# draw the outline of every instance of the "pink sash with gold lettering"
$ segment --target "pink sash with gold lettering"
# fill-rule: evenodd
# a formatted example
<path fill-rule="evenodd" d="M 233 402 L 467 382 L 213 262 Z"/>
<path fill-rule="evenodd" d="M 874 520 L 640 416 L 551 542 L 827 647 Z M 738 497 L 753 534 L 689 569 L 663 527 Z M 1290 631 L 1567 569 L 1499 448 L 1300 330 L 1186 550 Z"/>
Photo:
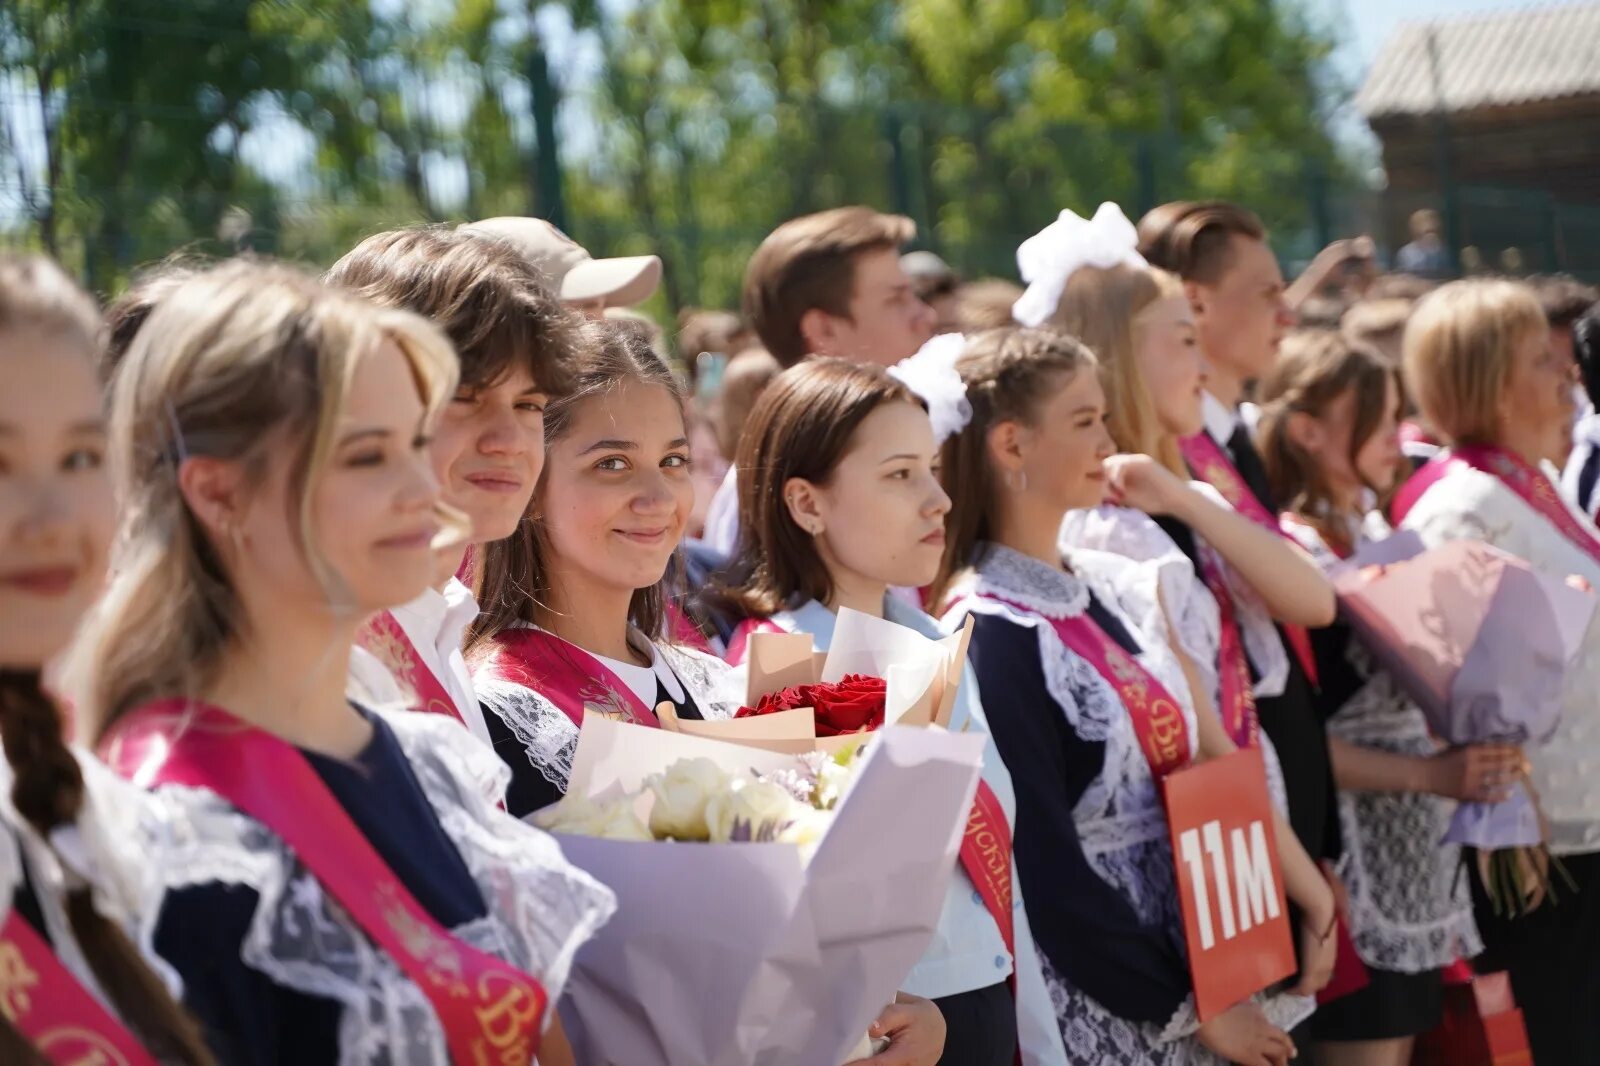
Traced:
<path fill-rule="evenodd" d="M 142 1047 L 134 1036 L 64 967 L 46 940 L 13 909 L 0 927 L 0 1012 L 48 1062 L 68 1066 L 97 1063 L 106 1066 L 156 1066 L 156 1060 Z"/>
<path fill-rule="evenodd" d="M 441 682 L 424 662 L 402 627 L 389 611 L 382 611 L 373 616 L 358 633 L 357 644 L 378 659 L 401 685 L 412 709 L 447 715 L 467 725 L 451 696 Z"/>
<path fill-rule="evenodd" d="M 1065 646 L 1090 664 L 1117 692 L 1129 714 L 1135 735 L 1157 782 L 1190 762 L 1190 744 L 1187 725 L 1179 705 L 1162 683 L 1135 658 L 1119 645 L 1086 613 L 1070 618 L 1051 617 L 1004 598 L 985 594 L 988 598 L 1047 621 Z"/>
<path fill-rule="evenodd" d="M 1225 452 L 1207 432 L 1203 431 L 1180 441 L 1180 449 L 1185 461 L 1198 478 L 1212 485 L 1235 510 L 1258 525 L 1288 539 L 1281 529 L 1278 519 L 1252 492 Z M 1307 677 L 1315 687 L 1318 683 L 1316 661 L 1309 634 L 1303 626 L 1281 623 L 1284 634 Z"/>
<path fill-rule="evenodd" d="M 1564 504 L 1556 488 L 1541 471 L 1506 450 L 1490 446 L 1461 446 L 1436 456 L 1408 479 L 1397 494 L 1391 508 L 1392 522 L 1398 526 L 1418 500 L 1454 466 L 1465 466 L 1496 477 L 1572 543 L 1600 563 L 1600 543 L 1592 532 L 1581 523 Z"/>
<path fill-rule="evenodd" d="M 492 648 L 484 668 L 490 676 L 528 688 L 549 700 L 580 728 L 586 713 L 600 714 L 610 719 L 648 727 L 660 727 L 653 708 L 646 706 L 626 683 L 593 655 L 560 638 L 541 629 L 523 627 L 504 630 L 492 639 Z"/>
<path fill-rule="evenodd" d="M 455 1066 L 490 1064 L 526 1066 L 535 1056 L 548 996 L 538 980 L 502 960 L 460 941 L 433 919 L 401 883 L 304 758 L 293 746 L 212 706 L 170 699 L 146 705 L 122 719 L 103 744 L 111 766 L 142 785 L 170 784 L 209 789 L 276 833 L 367 935 L 384 950 L 427 997 L 441 1024 Z"/>

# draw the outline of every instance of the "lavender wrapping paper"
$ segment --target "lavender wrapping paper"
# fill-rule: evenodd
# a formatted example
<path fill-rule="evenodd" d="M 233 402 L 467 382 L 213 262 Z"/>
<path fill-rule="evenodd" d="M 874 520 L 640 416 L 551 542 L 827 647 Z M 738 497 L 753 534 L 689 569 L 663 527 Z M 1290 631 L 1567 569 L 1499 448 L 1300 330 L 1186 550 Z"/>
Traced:
<path fill-rule="evenodd" d="M 1538 744 L 1548 740 L 1560 719 L 1562 683 L 1596 609 L 1594 596 L 1540 572 L 1522 560 L 1478 541 L 1454 541 L 1429 550 L 1408 530 L 1362 550 L 1332 573 L 1343 614 L 1369 651 L 1421 708 L 1433 733 L 1450 746 L 1485 743 Z M 1520 784 L 1502 804 L 1460 803 L 1444 841 L 1489 850 L 1542 843 L 1538 814 L 1525 786 Z"/>
<path fill-rule="evenodd" d="M 932 939 L 980 773 L 984 737 L 925 728 L 887 727 L 879 732 L 809 864 L 794 845 L 629 842 L 559 835 L 565 856 L 612 888 L 619 900 L 615 917 L 579 952 L 559 1008 L 578 1060 L 590 1066 L 833 1066 L 846 1060 Z M 631 785 L 690 751 L 737 772 L 784 757 L 721 742 L 671 734 L 591 718 L 585 721 L 575 765 L 589 789 Z"/>

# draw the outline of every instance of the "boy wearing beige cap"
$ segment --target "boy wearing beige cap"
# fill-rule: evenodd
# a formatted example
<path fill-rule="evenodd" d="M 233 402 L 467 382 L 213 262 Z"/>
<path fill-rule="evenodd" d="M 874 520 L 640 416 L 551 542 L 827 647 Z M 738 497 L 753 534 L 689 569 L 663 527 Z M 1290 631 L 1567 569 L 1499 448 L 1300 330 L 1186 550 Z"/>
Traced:
<path fill-rule="evenodd" d="M 535 217 L 503 216 L 466 224 L 460 230 L 494 236 L 515 246 L 532 266 L 545 275 L 563 303 L 592 319 L 599 319 L 606 307 L 631 307 L 646 301 L 660 285 L 663 264 L 658 256 L 652 255 L 597 259 L 550 222 Z"/>

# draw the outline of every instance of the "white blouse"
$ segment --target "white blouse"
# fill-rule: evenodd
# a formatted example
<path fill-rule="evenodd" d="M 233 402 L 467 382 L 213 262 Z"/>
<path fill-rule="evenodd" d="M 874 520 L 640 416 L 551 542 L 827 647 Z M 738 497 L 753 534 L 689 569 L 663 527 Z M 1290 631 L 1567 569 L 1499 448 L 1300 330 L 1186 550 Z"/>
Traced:
<path fill-rule="evenodd" d="M 1493 475 L 1455 464 L 1420 497 L 1400 526 L 1416 532 L 1428 547 L 1459 539 L 1478 539 L 1520 558 L 1549 575 L 1562 579 L 1575 574 L 1600 590 L 1600 565 Z M 1600 851 L 1600 673 L 1600 621 L 1593 619 L 1562 687 L 1562 717 L 1549 741 L 1525 746 L 1542 807 L 1550 823 L 1550 851 L 1558 855 Z M 1568 509 L 1593 535 L 1600 536 L 1592 522 L 1568 503 Z"/>

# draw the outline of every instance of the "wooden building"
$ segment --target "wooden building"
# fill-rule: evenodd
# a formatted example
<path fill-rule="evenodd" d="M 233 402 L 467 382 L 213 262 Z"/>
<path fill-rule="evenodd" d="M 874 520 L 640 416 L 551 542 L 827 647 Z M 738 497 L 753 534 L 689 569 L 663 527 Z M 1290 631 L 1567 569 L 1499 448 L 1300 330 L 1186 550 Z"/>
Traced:
<path fill-rule="evenodd" d="M 1600 3 L 1592 2 L 1450 17 L 1402 25 L 1384 45 L 1356 100 L 1380 142 L 1388 184 L 1385 207 L 1385 234 L 1395 246 L 1405 241 L 1405 218 L 1414 209 L 1428 205 L 1440 210 L 1457 247 L 1473 246 L 1491 267 L 1511 249 L 1529 270 L 1569 269 L 1591 274 L 1600 267 Z"/>

